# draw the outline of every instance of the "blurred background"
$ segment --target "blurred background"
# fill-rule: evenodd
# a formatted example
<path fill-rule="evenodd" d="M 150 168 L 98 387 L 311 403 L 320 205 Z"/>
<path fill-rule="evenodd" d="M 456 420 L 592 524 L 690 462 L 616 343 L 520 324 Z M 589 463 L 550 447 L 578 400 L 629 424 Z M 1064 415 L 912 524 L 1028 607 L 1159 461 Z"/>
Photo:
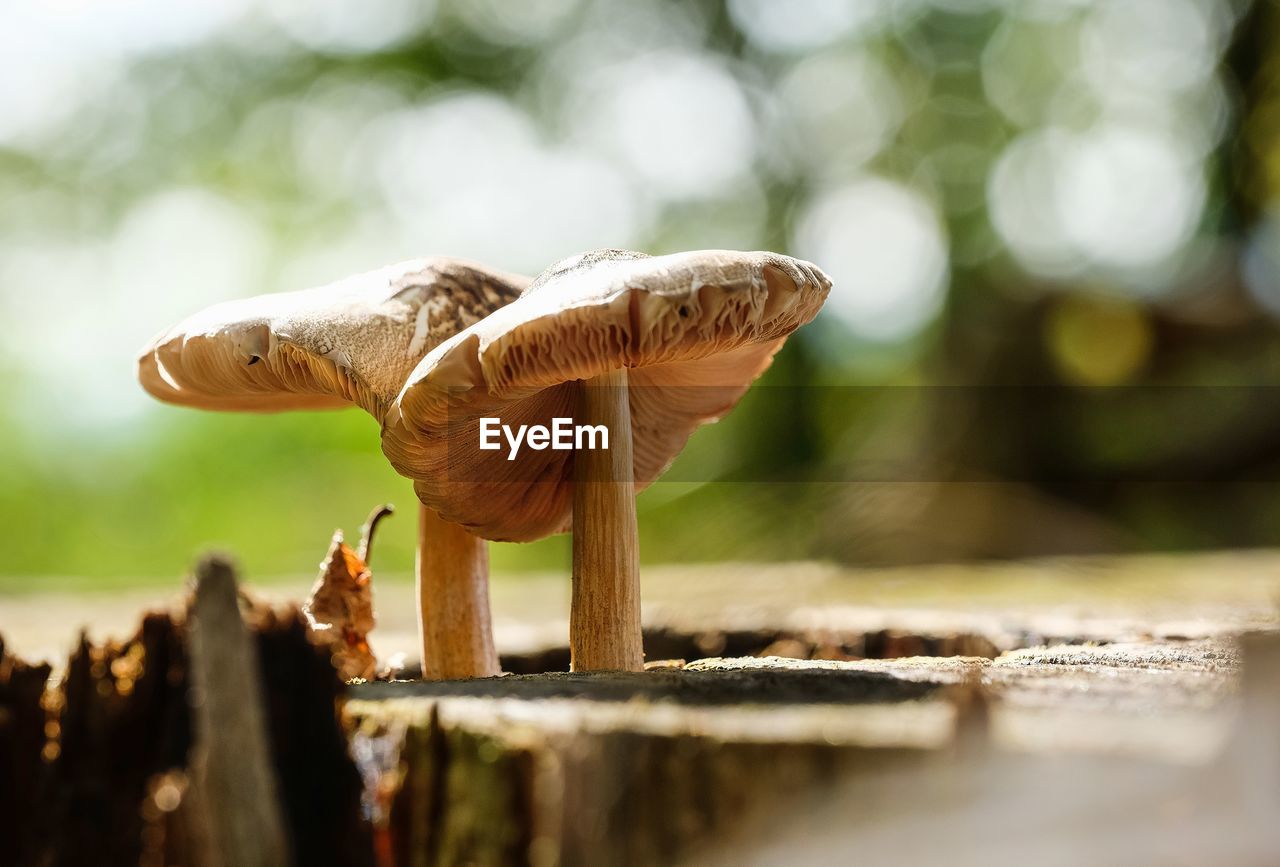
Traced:
<path fill-rule="evenodd" d="M 660 252 L 713 247 L 779 250 L 818 262 L 836 281 L 826 312 L 795 336 L 737 412 L 697 434 L 670 475 L 639 498 L 645 561 L 814 559 L 881 564 L 1102 551 L 1167 550 L 1275 544 L 1280 521 L 1280 339 L 1280 12 L 1274 2 L 1235 0 L 671 0 L 186 0 L 10 0 L 0 25 L 0 593 L 177 581 L 197 551 L 216 544 L 237 551 L 253 579 L 312 574 L 335 526 L 354 534 L 372 505 L 389 500 L 403 507 L 380 540 L 379 574 L 410 577 L 413 494 L 380 455 L 377 425 L 360 411 L 263 417 L 205 413 L 157 405 L 133 381 L 133 355 L 151 336 L 197 308 L 232 297 L 305 287 L 413 256 L 449 253 L 532 274 L 565 255 L 605 245 Z M 564 569 L 567 538 L 493 548 L 497 571 Z"/>

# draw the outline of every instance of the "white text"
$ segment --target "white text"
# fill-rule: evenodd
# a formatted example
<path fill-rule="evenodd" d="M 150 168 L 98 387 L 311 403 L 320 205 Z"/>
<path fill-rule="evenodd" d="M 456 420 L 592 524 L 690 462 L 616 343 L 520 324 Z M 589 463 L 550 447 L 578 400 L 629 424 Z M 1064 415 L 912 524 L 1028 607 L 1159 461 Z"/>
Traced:
<path fill-rule="evenodd" d="M 556 450 L 609 449 L 609 431 L 605 425 L 575 425 L 572 418 L 553 417 L 551 428 L 541 425 L 522 425 L 514 429 L 509 425 L 503 424 L 499 418 L 480 418 L 480 438 L 479 446 L 481 450 L 498 450 L 502 448 L 502 438 L 506 440 L 509 450 L 507 460 L 514 461 L 522 445 L 539 451 L 549 448 Z"/>

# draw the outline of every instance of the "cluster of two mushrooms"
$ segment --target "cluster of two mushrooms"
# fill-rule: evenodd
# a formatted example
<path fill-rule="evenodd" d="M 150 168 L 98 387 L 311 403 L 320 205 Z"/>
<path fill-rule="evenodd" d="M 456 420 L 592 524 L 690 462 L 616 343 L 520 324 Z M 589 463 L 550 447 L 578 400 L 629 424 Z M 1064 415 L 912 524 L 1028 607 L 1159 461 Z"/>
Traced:
<path fill-rule="evenodd" d="M 380 423 L 421 358 L 444 340 L 516 298 L 530 280 L 454 259 L 432 258 L 402 263 L 315 289 L 255 297 L 216 305 L 182 322 L 153 340 L 138 359 L 138 378 L 145 389 L 161 401 L 203 409 L 268 413 L 290 410 L 316 410 L 360 406 Z M 492 641 L 487 600 L 487 555 L 483 541 L 422 508 L 419 548 L 421 556 L 419 597 L 432 603 L 419 625 L 425 638 L 423 676 L 446 677 L 498 674 L 499 668 Z M 464 564 L 471 571 L 461 586 L 470 595 L 459 598 L 452 585 L 437 593 L 440 561 Z"/>
<path fill-rule="evenodd" d="M 413 480 L 421 508 L 418 585 L 424 678 L 497 675 L 488 606 L 487 551 L 484 541 L 529 541 L 573 529 L 573 575 L 570 642 L 574 670 L 639 669 L 643 664 L 634 494 L 661 474 L 699 425 L 717 419 L 733 407 L 791 332 L 817 315 L 831 284 L 813 265 L 775 254 L 710 251 L 659 257 L 603 250 L 562 261 L 533 281 L 446 259 L 406 264 L 323 288 L 221 305 L 162 336 L 144 353 L 139 367 L 143 386 L 160 399 L 204 408 L 265 411 L 356 403 L 381 421 L 383 451 L 397 470 Z M 608 430 L 609 449 L 524 451 L 515 462 L 504 453 L 480 448 L 480 419 L 496 418 L 508 426 L 551 424 L 563 417 Z"/>

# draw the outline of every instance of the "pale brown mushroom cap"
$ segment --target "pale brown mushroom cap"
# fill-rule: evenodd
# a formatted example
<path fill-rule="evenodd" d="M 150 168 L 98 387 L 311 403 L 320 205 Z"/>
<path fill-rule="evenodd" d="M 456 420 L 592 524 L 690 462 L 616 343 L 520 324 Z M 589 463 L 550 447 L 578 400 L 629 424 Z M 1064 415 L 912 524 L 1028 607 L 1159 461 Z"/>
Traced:
<path fill-rule="evenodd" d="M 790 333 L 816 316 L 830 291 L 830 279 L 811 263 L 768 252 L 701 251 L 657 257 L 608 249 L 559 262 L 538 277 L 522 297 L 444 342 L 423 359 L 384 418 L 383 450 L 398 471 L 414 480 L 419 499 L 444 517 L 494 541 L 528 541 L 567 530 L 571 521 L 572 451 L 523 449 L 515 461 L 507 461 L 507 450 L 479 450 L 480 418 L 499 417 L 505 425 L 551 425 L 552 418 L 574 416 L 577 382 L 620 368 L 628 369 L 636 490 L 657 479 L 684 446 L 694 429 L 727 413 L 765 369 Z"/>
<path fill-rule="evenodd" d="M 514 299 L 530 283 L 528 278 L 492 270 L 476 264 L 444 258 L 427 258 L 397 264 L 313 289 L 266 295 L 214 305 L 163 333 L 144 349 L 138 360 L 138 380 L 151 395 L 166 402 L 205 409 L 262 412 L 361 406 L 379 419 L 419 360 L 446 338 Z"/>

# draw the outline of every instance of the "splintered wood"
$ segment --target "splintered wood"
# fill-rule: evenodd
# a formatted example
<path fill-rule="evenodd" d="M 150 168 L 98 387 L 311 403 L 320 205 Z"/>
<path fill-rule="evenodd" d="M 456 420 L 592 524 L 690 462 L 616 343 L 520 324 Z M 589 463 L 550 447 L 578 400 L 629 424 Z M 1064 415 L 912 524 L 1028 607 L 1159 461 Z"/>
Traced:
<path fill-rule="evenodd" d="M 181 610 L 147 612 L 135 634 L 124 641 L 95 645 L 83 636 L 60 677 L 51 682 L 49 666 L 27 666 L 0 649 L 0 844 L 0 866 L 134 864 L 150 867 L 228 867 L 232 865 L 347 864 L 372 867 L 374 860 L 368 824 L 361 810 L 362 784 L 338 716 L 342 687 L 325 651 L 312 644 L 304 618 L 296 608 L 274 610 L 242 595 L 228 563 L 211 558 L 198 566 L 195 592 Z"/>
<path fill-rule="evenodd" d="M 263 691 L 256 648 L 240 614 L 236 581 L 229 563 L 207 559 L 197 570 L 194 602 L 191 609 L 190 644 L 194 716 L 195 752 L 191 764 L 202 817 L 207 823 L 210 867 L 270 867 L 290 862 L 266 728 Z"/>

